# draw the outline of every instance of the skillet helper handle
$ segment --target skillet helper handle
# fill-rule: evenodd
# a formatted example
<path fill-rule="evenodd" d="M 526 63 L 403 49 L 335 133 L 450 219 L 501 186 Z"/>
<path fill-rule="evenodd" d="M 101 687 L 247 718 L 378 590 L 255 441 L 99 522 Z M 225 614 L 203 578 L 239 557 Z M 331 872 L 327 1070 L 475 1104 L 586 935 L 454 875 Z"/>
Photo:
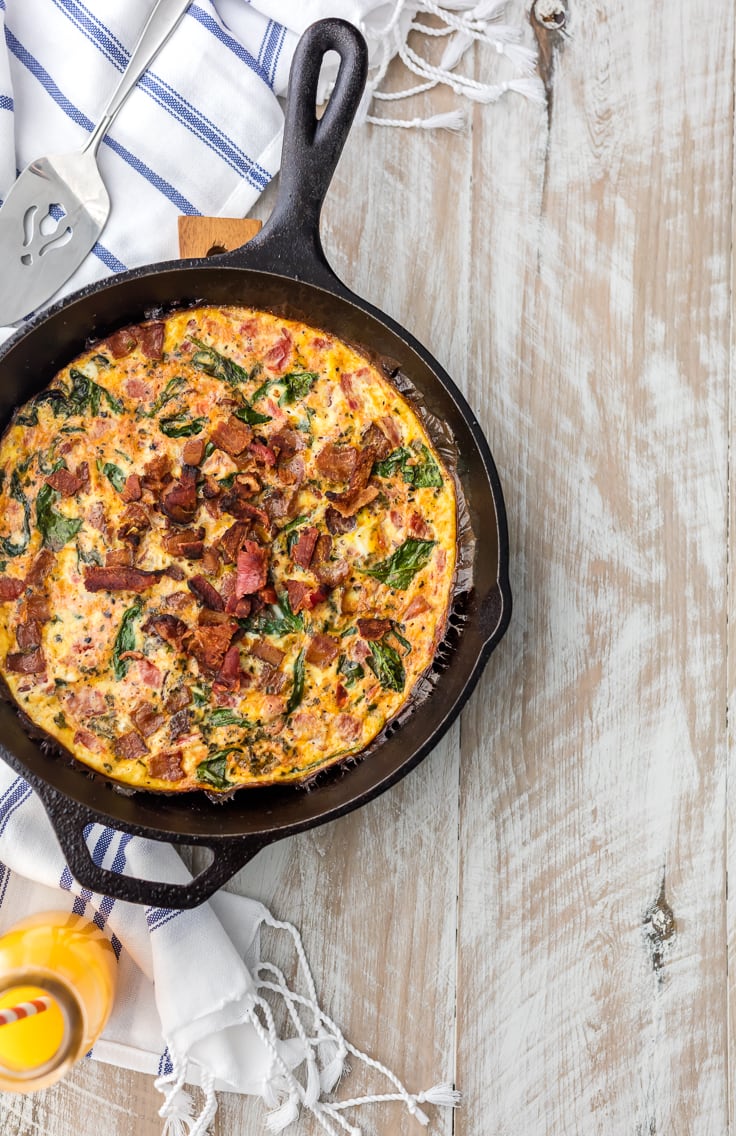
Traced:
<path fill-rule="evenodd" d="M 39 792 L 72 875 L 83 888 L 117 899 L 159 908 L 190 909 L 203 903 L 266 845 L 269 841 L 247 838 L 223 846 L 201 842 L 213 855 L 212 862 L 187 885 L 140 879 L 98 866 L 92 859 L 84 835 L 84 827 L 97 819 L 93 813 L 45 785 Z"/>
<path fill-rule="evenodd" d="M 352 24 L 338 18 L 319 21 L 307 28 L 297 46 L 291 66 L 278 195 L 274 210 L 260 233 L 241 248 L 228 255 L 227 260 L 235 265 L 283 273 L 308 283 L 330 287 L 340 282 L 329 265 L 322 248 L 319 229 L 322 206 L 364 90 L 368 65 L 368 50 L 363 36 Z M 316 116 L 317 85 L 323 58 L 328 51 L 336 51 L 340 57 L 340 66 L 334 88 L 322 118 Z"/>

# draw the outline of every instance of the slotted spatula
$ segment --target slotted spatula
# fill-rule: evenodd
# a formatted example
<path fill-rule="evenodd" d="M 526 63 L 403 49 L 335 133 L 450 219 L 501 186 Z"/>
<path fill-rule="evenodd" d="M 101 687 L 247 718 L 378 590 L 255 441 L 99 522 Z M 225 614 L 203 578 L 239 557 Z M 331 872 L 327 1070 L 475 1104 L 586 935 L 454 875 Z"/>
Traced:
<path fill-rule="evenodd" d="M 126 99 L 182 18 L 192 0 L 157 0 L 120 80 L 98 124 L 80 151 L 36 159 L 17 178 L 0 209 L 0 253 L 4 269 L 0 283 L 0 325 L 11 324 L 29 314 L 52 296 L 80 265 L 103 230 L 110 212 L 110 200 L 96 161 L 96 151 Z"/>

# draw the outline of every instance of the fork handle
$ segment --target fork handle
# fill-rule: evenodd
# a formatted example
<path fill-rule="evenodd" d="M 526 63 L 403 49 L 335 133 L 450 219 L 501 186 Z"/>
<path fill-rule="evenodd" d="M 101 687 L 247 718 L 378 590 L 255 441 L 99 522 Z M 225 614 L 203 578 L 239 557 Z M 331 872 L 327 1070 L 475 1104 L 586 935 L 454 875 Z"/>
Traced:
<path fill-rule="evenodd" d="M 100 120 L 83 148 L 84 152 L 95 153 L 126 99 L 172 33 L 190 5 L 191 0 L 157 0 L 118 84 L 107 105 Z"/>

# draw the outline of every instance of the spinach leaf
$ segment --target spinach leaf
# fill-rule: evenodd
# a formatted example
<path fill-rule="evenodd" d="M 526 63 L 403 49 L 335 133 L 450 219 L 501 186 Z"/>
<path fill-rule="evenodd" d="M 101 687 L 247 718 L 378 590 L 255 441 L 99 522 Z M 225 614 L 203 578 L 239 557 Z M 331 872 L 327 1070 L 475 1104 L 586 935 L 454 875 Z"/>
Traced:
<path fill-rule="evenodd" d="M 301 613 L 296 615 L 292 612 L 287 595 L 284 593 L 275 604 L 245 621 L 244 626 L 247 631 L 263 635 L 269 635 L 282 636 L 294 632 L 304 630 L 304 620 Z"/>
<path fill-rule="evenodd" d="M 351 661 L 344 655 L 340 657 L 338 664 L 338 673 L 344 676 L 345 680 L 345 687 L 350 688 L 360 679 L 364 677 L 365 673 L 363 666 L 359 663 Z"/>
<path fill-rule="evenodd" d="M 371 657 L 366 660 L 369 666 L 383 688 L 399 692 L 403 691 L 405 684 L 405 670 L 401 659 L 397 651 L 388 644 L 383 640 L 370 642 Z"/>
<path fill-rule="evenodd" d="M 304 661 L 305 651 L 303 648 L 299 653 L 295 661 L 293 671 L 293 684 L 291 693 L 287 703 L 286 710 L 287 716 L 291 714 L 301 702 L 304 694 L 304 680 L 305 672 Z"/>
<path fill-rule="evenodd" d="M 197 779 L 219 789 L 224 789 L 233 784 L 227 776 L 228 768 L 227 756 L 233 752 L 243 753 L 239 747 L 228 747 L 217 752 L 198 764 L 196 771 Z"/>
<path fill-rule="evenodd" d="M 211 688 L 205 684 L 191 686 L 191 691 L 194 697 L 193 701 L 194 707 L 204 707 L 209 705 L 211 694 Z"/>
<path fill-rule="evenodd" d="M 273 388 L 277 386 L 283 385 L 283 378 L 277 378 L 268 380 L 267 380 L 257 388 L 250 398 L 250 402 L 254 403 L 263 397 Z"/>
<path fill-rule="evenodd" d="M 67 398 L 72 407 L 71 413 L 75 412 L 81 414 L 88 410 L 94 416 L 99 416 L 102 402 L 103 400 L 114 413 L 121 414 L 124 409 L 123 403 L 102 386 L 96 383 L 81 372 L 72 368 L 69 373 L 72 383 L 72 387 Z"/>
<path fill-rule="evenodd" d="M 99 566 L 103 566 L 103 561 L 101 556 L 95 549 L 85 550 L 77 543 L 77 562 L 79 568 L 80 562 L 83 563 Z"/>
<path fill-rule="evenodd" d="M 152 418 L 156 416 L 160 410 L 175 398 L 187 385 L 187 380 L 180 376 L 176 376 L 169 380 L 164 389 L 157 397 L 153 403 L 150 410 L 145 410 L 140 406 L 136 413 L 136 418 Z"/>
<path fill-rule="evenodd" d="M 19 542 L 15 543 L 8 537 L 0 538 L 0 547 L 5 556 L 12 557 L 20 555 L 26 551 L 30 538 L 30 505 L 23 491 L 18 471 L 14 470 L 11 476 L 8 495 L 22 505 L 24 514 L 22 535 Z"/>
<path fill-rule="evenodd" d="M 372 576 L 393 589 L 403 590 L 407 588 L 416 574 L 429 560 L 436 542 L 412 538 L 408 538 L 391 556 L 369 568 L 359 569 L 364 574 Z"/>
<path fill-rule="evenodd" d="M 200 433 L 207 423 L 207 418 L 201 417 L 192 419 L 185 412 L 159 420 L 159 428 L 163 434 L 171 438 L 189 437 Z"/>
<path fill-rule="evenodd" d="M 117 492 L 122 492 L 127 479 L 125 474 L 118 466 L 113 463 L 108 462 L 103 465 L 102 470 L 103 474 L 107 477 Z"/>
<path fill-rule="evenodd" d="M 190 335 L 189 339 L 200 349 L 192 358 L 191 362 L 198 369 L 231 385 L 235 386 L 249 380 L 250 376 L 248 371 L 229 357 L 220 353 L 210 346 Z"/>
<path fill-rule="evenodd" d="M 414 464 L 405 464 L 403 468 L 403 478 L 405 482 L 417 488 L 422 487 L 442 487 L 443 479 L 439 467 L 426 446 L 420 443 L 415 449 L 421 459 Z"/>
<path fill-rule="evenodd" d="M 411 457 L 411 452 L 408 447 L 402 446 L 391 453 L 383 460 L 375 463 L 373 467 L 372 474 L 385 478 L 395 475 L 399 470 L 403 468 L 406 462 Z"/>
<path fill-rule="evenodd" d="M 257 412 L 247 401 L 246 404 L 234 412 L 234 416 L 252 426 L 259 425 L 272 420 L 271 416 Z"/>
<path fill-rule="evenodd" d="M 133 623 L 140 617 L 143 606 L 141 601 L 137 601 L 133 606 L 127 609 L 123 615 L 119 629 L 113 646 L 112 659 L 115 678 L 119 680 L 126 675 L 132 660 L 120 658 L 122 655 L 135 649 L 136 638 Z"/>
<path fill-rule="evenodd" d="M 306 397 L 312 385 L 318 377 L 317 373 L 304 371 L 288 373 L 282 377 L 281 382 L 285 388 L 279 400 L 279 406 L 292 405 Z"/>
<path fill-rule="evenodd" d="M 12 425 L 33 426 L 38 425 L 38 408 L 33 399 L 23 407 L 19 409 L 14 418 Z"/>
<path fill-rule="evenodd" d="M 237 714 L 232 710 L 228 708 L 216 708 L 210 715 L 208 719 L 208 726 L 217 727 L 234 725 L 244 728 L 249 728 L 253 725 L 249 720 Z"/>
<path fill-rule="evenodd" d="M 42 536 L 44 545 L 58 552 L 68 541 L 72 539 L 81 528 L 83 523 L 81 518 L 70 518 L 63 515 L 54 508 L 55 503 L 59 500 L 60 494 L 49 485 L 45 483 L 39 491 L 36 500 L 36 522 L 38 529 Z"/>
<path fill-rule="evenodd" d="M 309 519 L 308 514 L 298 516 L 290 521 L 280 529 L 280 534 L 288 533 L 289 532 L 301 525 Z"/>
<path fill-rule="evenodd" d="M 398 629 L 400 625 L 394 620 L 392 620 L 392 632 L 397 641 L 404 647 L 407 655 L 412 652 L 412 644 L 402 635 Z"/>

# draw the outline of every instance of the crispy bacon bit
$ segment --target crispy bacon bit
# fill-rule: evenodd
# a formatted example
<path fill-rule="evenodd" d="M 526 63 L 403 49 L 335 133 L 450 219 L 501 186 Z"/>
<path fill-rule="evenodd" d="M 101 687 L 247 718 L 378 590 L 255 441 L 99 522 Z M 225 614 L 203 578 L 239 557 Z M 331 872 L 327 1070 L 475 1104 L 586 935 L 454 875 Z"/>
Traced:
<path fill-rule="evenodd" d="M 197 511 L 196 471 L 193 467 L 183 466 L 181 478 L 165 491 L 161 497 L 161 509 L 174 522 L 180 524 L 187 524 L 192 521 Z"/>
<path fill-rule="evenodd" d="M 96 736 L 86 729 L 79 729 L 74 733 L 73 741 L 74 745 L 81 745 L 92 752 L 101 753 L 104 748 L 102 743 Z"/>
<path fill-rule="evenodd" d="M 238 597 L 233 594 L 227 598 L 225 609 L 227 613 L 242 619 L 247 618 L 251 613 L 253 605 L 253 600 L 248 597 Z"/>
<path fill-rule="evenodd" d="M 328 443 L 316 456 L 315 465 L 322 475 L 333 481 L 347 481 L 352 476 L 358 461 L 358 452 L 355 447 L 347 445 L 338 445 L 334 443 Z"/>
<path fill-rule="evenodd" d="M 164 333 L 165 327 L 164 323 L 156 321 L 142 325 L 136 329 L 143 354 L 150 359 L 161 359 L 163 352 Z"/>
<path fill-rule="evenodd" d="M 312 636 L 306 655 L 306 661 L 322 668 L 329 666 L 339 653 L 339 645 L 335 638 L 326 634 L 319 633 Z"/>
<path fill-rule="evenodd" d="M 90 478 L 88 462 L 85 461 L 80 463 L 77 467 L 75 476 L 79 479 L 83 486 L 89 486 Z"/>
<path fill-rule="evenodd" d="M 56 557 L 54 552 L 50 549 L 44 548 L 35 557 L 25 580 L 26 586 L 39 586 L 45 581 L 54 565 Z"/>
<path fill-rule="evenodd" d="M 189 589 L 202 604 L 211 610 L 221 612 L 225 610 L 225 603 L 222 597 L 213 586 L 203 575 L 198 575 L 191 578 L 188 582 Z"/>
<path fill-rule="evenodd" d="M 178 650 L 182 649 L 184 638 L 188 630 L 186 623 L 178 617 L 168 614 L 162 614 L 150 617 L 143 626 L 142 630 L 146 633 L 153 632 L 171 646 Z"/>
<path fill-rule="evenodd" d="M 220 556 L 218 550 L 214 548 L 205 548 L 202 557 L 203 569 L 210 574 L 216 574 L 220 565 Z"/>
<path fill-rule="evenodd" d="M 276 489 L 268 494 L 263 498 L 263 505 L 269 519 L 273 522 L 283 521 L 293 517 L 295 511 L 297 500 L 297 496 L 296 492 L 292 492 L 288 497 L 280 490 Z"/>
<path fill-rule="evenodd" d="M 107 344 L 114 358 L 118 359 L 126 356 L 132 352 L 137 345 L 138 341 L 131 329 L 123 329 L 116 332 L 107 339 Z"/>
<path fill-rule="evenodd" d="M 162 570 L 162 574 L 178 582 L 184 580 L 186 575 L 183 569 L 178 564 L 171 564 Z"/>
<path fill-rule="evenodd" d="M 6 576 L 0 576 L 0 602 L 9 602 L 17 599 L 23 594 L 26 584 L 25 580 L 13 578 Z"/>
<path fill-rule="evenodd" d="M 337 707 L 340 709 L 346 705 L 348 700 L 348 693 L 346 688 L 340 683 L 338 683 L 335 692 L 335 699 Z"/>
<path fill-rule="evenodd" d="M 430 526 L 419 512 L 413 511 L 409 519 L 408 527 L 408 531 L 411 536 L 424 540 L 431 539 L 433 533 Z"/>
<path fill-rule="evenodd" d="M 46 483 L 52 488 L 57 491 L 64 497 L 71 497 L 76 495 L 80 491 L 84 484 L 83 480 L 66 469 L 61 468 L 53 472 L 50 476 L 46 478 Z"/>
<path fill-rule="evenodd" d="M 285 652 L 276 647 L 265 640 L 257 640 L 250 648 L 251 654 L 275 667 L 279 667 L 285 658 Z"/>
<path fill-rule="evenodd" d="M 267 553 L 265 549 L 253 541 L 246 540 L 238 553 L 237 562 L 237 575 L 235 589 L 235 595 L 239 597 L 251 595 L 266 585 L 268 569 Z"/>
<path fill-rule="evenodd" d="M 350 409 L 354 411 L 358 410 L 361 405 L 361 399 L 357 396 L 352 379 L 352 374 L 348 373 L 343 373 L 340 378 L 340 385 L 347 400 Z"/>
<path fill-rule="evenodd" d="M 85 588 L 88 592 L 107 591 L 130 591 L 141 593 L 156 583 L 162 574 L 159 570 L 153 571 L 147 571 L 135 568 L 117 567 L 103 567 L 91 566 L 84 569 L 84 578 Z"/>
<path fill-rule="evenodd" d="M 362 732 L 362 724 L 361 720 L 353 715 L 342 713 L 337 716 L 335 720 L 335 728 L 339 734 L 347 741 L 356 741 Z"/>
<path fill-rule="evenodd" d="M 165 716 L 159 712 L 149 703 L 141 702 L 131 713 L 131 718 L 139 733 L 145 738 L 150 736 L 158 730 L 165 722 Z"/>
<path fill-rule="evenodd" d="M 274 449 L 279 451 L 281 458 L 291 458 L 298 452 L 305 448 L 305 441 L 302 432 L 288 427 L 284 427 L 270 436 L 269 440 L 270 446 Z"/>
<path fill-rule="evenodd" d="M 297 454 L 287 461 L 279 463 L 278 471 L 278 475 L 282 483 L 294 486 L 296 490 L 301 486 L 305 477 L 305 464 L 304 459 L 301 455 Z"/>
<path fill-rule="evenodd" d="M 282 327 L 279 338 L 275 343 L 263 356 L 264 363 L 273 371 L 283 371 L 291 352 L 292 344 L 292 337 L 288 329 Z"/>
<path fill-rule="evenodd" d="M 120 566 L 129 567 L 133 565 L 134 561 L 134 552 L 132 547 L 128 546 L 121 549 L 115 549 L 106 552 L 105 563 L 106 567 L 116 567 Z"/>
<path fill-rule="evenodd" d="M 249 528 L 248 524 L 240 521 L 236 521 L 225 531 L 219 539 L 219 545 L 226 559 L 230 563 L 235 563 L 239 552 L 248 537 Z"/>
<path fill-rule="evenodd" d="M 202 490 L 205 499 L 216 499 L 222 492 L 222 488 L 214 477 L 205 474 Z"/>
<path fill-rule="evenodd" d="M 422 594 L 417 594 L 409 603 L 403 614 L 403 620 L 407 621 L 412 619 L 431 610 L 431 606 Z"/>
<path fill-rule="evenodd" d="M 120 525 L 118 529 L 118 537 L 123 540 L 128 540 L 137 544 L 143 532 L 152 526 L 148 511 L 143 505 L 132 503 L 126 506 L 123 512 Z"/>
<path fill-rule="evenodd" d="M 186 707 L 191 703 L 191 691 L 186 685 L 182 684 L 174 688 L 169 695 L 165 704 L 165 708 L 168 713 L 173 714 Z"/>
<path fill-rule="evenodd" d="M 48 597 L 42 595 L 38 595 L 27 599 L 24 606 L 24 613 L 26 619 L 42 623 L 48 622 L 51 618 L 51 614 Z"/>
<path fill-rule="evenodd" d="M 188 440 L 183 447 L 183 463 L 192 466 L 199 466 L 203 459 L 205 446 L 204 439 L 195 437 Z"/>
<path fill-rule="evenodd" d="M 361 661 L 367 658 L 371 653 L 368 643 L 362 639 L 353 639 L 350 647 L 349 652 L 354 661 Z"/>
<path fill-rule="evenodd" d="M 34 650 L 41 646 L 40 625 L 34 621 L 25 621 L 18 624 L 16 632 L 17 645 L 21 651 Z"/>
<path fill-rule="evenodd" d="M 291 552 L 291 558 L 293 563 L 305 569 L 309 568 L 317 542 L 319 535 L 318 528 L 310 526 L 301 530 Z"/>
<path fill-rule="evenodd" d="M 175 611 L 184 611 L 190 607 L 191 597 L 187 592 L 179 591 L 168 594 L 162 598 L 163 605 Z"/>
<path fill-rule="evenodd" d="M 318 540 L 313 559 L 311 569 L 321 584 L 325 585 L 330 588 L 336 587 L 344 581 L 350 573 L 350 564 L 345 560 L 337 560 L 333 561 L 329 559 L 331 551 L 332 539 L 328 534 L 322 534 Z"/>
<path fill-rule="evenodd" d="M 377 423 L 394 449 L 401 445 L 403 438 L 399 422 L 388 416 L 384 416 L 377 419 Z"/>
<path fill-rule="evenodd" d="M 311 590 L 311 586 L 301 581 L 287 579 L 285 582 L 291 610 L 296 614 L 308 606 L 307 602 L 307 598 Z"/>
<path fill-rule="evenodd" d="M 357 622 L 359 632 L 363 639 L 368 640 L 379 640 L 391 630 L 392 624 L 390 619 L 370 618 L 361 618 Z"/>
<path fill-rule="evenodd" d="M 370 446 L 375 450 L 376 456 L 375 461 L 381 461 L 391 453 L 392 447 L 390 442 L 377 423 L 374 422 L 369 425 L 362 435 L 361 440 L 361 446 Z"/>
<path fill-rule="evenodd" d="M 134 760 L 142 756 L 148 752 L 147 746 L 141 737 L 135 730 L 131 731 L 117 738 L 113 744 L 114 751 L 118 757 L 128 760 Z"/>
<path fill-rule="evenodd" d="M 173 531 L 165 535 L 163 543 L 166 551 L 175 556 L 181 556 L 187 559 L 201 559 L 203 555 L 205 530 L 201 525 L 196 529 L 186 529 Z"/>
<path fill-rule="evenodd" d="M 216 674 L 222 667 L 225 655 L 230 645 L 236 625 L 232 623 L 212 625 L 199 627 L 190 635 L 187 646 L 188 651 L 197 661 L 202 671 L 211 674 Z"/>
<path fill-rule="evenodd" d="M 167 781 L 177 781 L 185 778 L 185 772 L 182 766 L 182 751 L 173 751 L 150 755 L 147 761 L 148 770 L 151 777 Z"/>
<path fill-rule="evenodd" d="M 325 514 L 325 520 L 330 533 L 336 535 L 340 535 L 352 531 L 355 527 L 356 521 L 354 516 L 344 516 L 331 506 L 329 506 Z"/>
<path fill-rule="evenodd" d="M 135 502 L 140 500 L 142 495 L 142 490 L 140 477 L 136 474 L 130 474 L 127 478 L 121 494 L 123 501 L 128 502 Z"/>
<path fill-rule="evenodd" d="M 326 533 L 321 533 L 316 543 L 312 559 L 312 564 L 316 566 L 329 561 L 332 551 L 332 538 L 330 534 Z"/>
<path fill-rule="evenodd" d="M 101 502 L 97 501 L 91 506 L 87 514 L 87 518 L 89 522 L 95 529 L 101 533 L 107 541 L 110 537 L 110 531 L 104 507 Z"/>
<path fill-rule="evenodd" d="M 5 663 L 7 670 L 15 673 L 28 674 L 39 674 L 44 672 L 46 668 L 46 661 L 42 650 L 38 649 L 30 652 L 11 653 L 7 655 Z"/>
<path fill-rule="evenodd" d="M 107 708 L 104 697 L 100 691 L 87 687 L 74 691 L 66 689 L 63 693 L 64 701 L 73 713 L 83 718 L 91 717 L 104 714 Z"/>
<path fill-rule="evenodd" d="M 248 451 L 253 457 L 257 464 L 265 466 L 269 468 L 275 465 L 276 461 L 276 455 L 271 447 L 255 439 L 248 447 Z"/>
<path fill-rule="evenodd" d="M 189 733 L 191 716 L 188 709 L 182 708 L 172 715 L 169 725 L 170 736 L 173 741 L 175 741 Z"/>
<path fill-rule="evenodd" d="M 285 672 L 278 670 L 267 665 L 263 670 L 259 686 L 269 694 L 279 694 L 283 689 L 288 681 L 288 677 Z"/>
<path fill-rule="evenodd" d="M 240 654 L 237 646 L 233 645 L 227 650 L 221 667 L 215 679 L 213 686 L 216 691 L 236 690 L 240 688 L 243 678 L 240 666 Z"/>
<path fill-rule="evenodd" d="M 234 457 L 242 453 L 249 445 L 252 440 L 253 432 L 250 426 L 232 415 L 224 422 L 219 422 L 210 435 L 210 439 L 215 447 L 224 451 Z"/>
<path fill-rule="evenodd" d="M 327 495 L 332 502 L 334 508 L 344 517 L 352 517 L 363 507 L 371 502 L 378 496 L 379 490 L 374 486 L 368 486 L 354 494 L 349 492 L 339 495 L 332 494 L 328 491 Z"/>
<path fill-rule="evenodd" d="M 167 484 L 172 480 L 171 473 L 171 462 L 169 457 L 165 454 L 161 454 L 150 460 L 144 467 L 144 475 L 142 479 L 142 483 L 143 487 L 157 493 Z"/>

